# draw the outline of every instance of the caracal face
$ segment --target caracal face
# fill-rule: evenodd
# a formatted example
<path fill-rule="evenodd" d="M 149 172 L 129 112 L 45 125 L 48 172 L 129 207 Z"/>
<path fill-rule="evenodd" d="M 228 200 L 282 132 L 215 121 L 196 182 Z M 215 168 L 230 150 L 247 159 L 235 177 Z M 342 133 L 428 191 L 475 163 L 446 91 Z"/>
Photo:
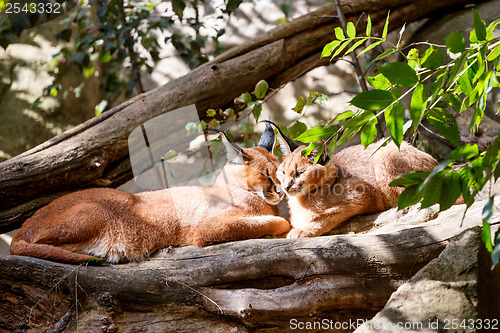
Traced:
<path fill-rule="evenodd" d="M 304 196 L 324 185 L 325 181 L 330 180 L 336 176 L 337 168 L 328 158 L 320 158 L 315 165 L 310 157 L 302 156 L 302 151 L 307 147 L 303 146 L 298 148 L 291 153 L 285 156 L 282 163 L 279 166 L 277 170 L 277 177 L 280 182 L 283 189 L 288 196 Z"/>
<path fill-rule="evenodd" d="M 244 162 L 243 164 L 229 164 L 225 170 L 227 178 L 233 180 L 228 185 L 238 185 L 257 195 L 267 203 L 274 206 L 278 204 L 283 199 L 285 194 L 282 190 L 280 182 L 276 175 L 278 167 L 280 163 L 277 157 L 260 147 L 253 147 L 255 148 L 242 149 Z M 235 182 L 240 184 L 232 183 Z"/>

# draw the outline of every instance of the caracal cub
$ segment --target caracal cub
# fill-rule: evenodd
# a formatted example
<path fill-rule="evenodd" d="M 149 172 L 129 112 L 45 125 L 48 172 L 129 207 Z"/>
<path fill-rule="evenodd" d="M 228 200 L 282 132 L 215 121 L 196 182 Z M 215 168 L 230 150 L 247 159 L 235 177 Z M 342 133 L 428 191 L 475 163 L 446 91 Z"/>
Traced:
<path fill-rule="evenodd" d="M 155 251 L 168 246 L 205 246 L 213 243 L 262 237 L 266 235 L 279 235 L 290 231 L 289 221 L 278 215 L 277 205 L 283 197 L 276 175 L 279 160 L 269 152 L 274 148 L 274 131 L 268 126 L 257 147 L 244 149 L 234 145 L 221 133 L 227 151 L 228 161 L 212 187 L 196 186 L 174 187 L 168 189 L 132 194 L 109 188 L 99 188 L 77 191 L 58 198 L 39 210 L 23 224 L 21 229 L 13 238 L 10 249 L 11 254 L 35 257 L 67 263 L 80 263 L 96 257 L 112 263 L 144 260 Z"/>
<path fill-rule="evenodd" d="M 278 129 L 278 138 L 284 157 L 282 162 L 278 168 L 277 175 L 282 187 L 287 194 L 292 230 L 288 233 L 287 238 L 309 237 L 322 235 L 349 218 L 358 214 L 369 214 L 383 211 L 397 205 L 398 196 L 405 189 L 401 187 L 392 187 L 388 184 L 400 174 L 416 171 L 432 170 L 438 164 L 434 158 L 403 141 L 399 150 L 393 142 L 379 149 L 384 140 L 373 143 L 365 149 L 362 145 L 351 146 L 335 154 L 330 158 L 325 151 L 314 166 L 313 161 L 317 152 L 312 152 L 307 158 L 300 154 L 307 146 L 300 146 L 295 142 L 284 136 Z"/>

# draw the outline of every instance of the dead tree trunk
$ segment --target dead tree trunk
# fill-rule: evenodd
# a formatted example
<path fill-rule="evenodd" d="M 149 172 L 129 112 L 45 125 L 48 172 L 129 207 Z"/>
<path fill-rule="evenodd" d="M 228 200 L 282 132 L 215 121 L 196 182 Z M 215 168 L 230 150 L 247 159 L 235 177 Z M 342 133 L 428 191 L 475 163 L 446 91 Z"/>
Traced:
<path fill-rule="evenodd" d="M 338 24 L 334 5 L 328 5 L 286 24 L 281 25 L 265 34 L 226 52 L 214 60 L 163 86 L 136 97 L 95 118 L 88 121 L 18 156 L 0 164 L 0 233 L 15 229 L 39 208 L 55 198 L 76 189 L 98 186 L 118 186 L 132 177 L 127 148 L 127 138 L 132 130 L 146 121 L 171 110 L 195 103 L 202 119 L 207 108 L 223 107 L 243 92 L 252 90 L 256 82 L 264 78 L 275 88 L 320 64 L 319 55 L 324 45 L 332 39 L 333 29 Z M 459 8 L 474 1 L 468 0 L 421 0 L 417 1 L 401 0 L 382 1 L 378 0 L 352 0 L 344 3 L 346 19 L 356 22 L 363 12 L 369 14 L 380 30 L 388 10 L 392 11 L 390 29 L 396 29 L 405 22 L 415 21 L 452 8 Z M 357 25 L 360 30 L 364 29 L 364 20 Z"/>
<path fill-rule="evenodd" d="M 438 255 L 452 237 L 473 226 L 481 224 L 481 213 L 484 202 L 473 204 L 461 227 L 464 205 L 456 206 L 436 217 L 435 210 L 427 209 L 430 221 L 422 225 L 421 216 L 401 216 L 401 220 L 393 224 L 391 233 L 377 233 L 361 235 L 338 235 L 295 240 L 277 239 L 261 239 L 229 243 L 202 248 L 190 247 L 164 249 L 152 259 L 141 263 L 101 267 L 66 265 L 33 258 L 12 256 L 0 257 L 0 330 L 12 331 L 16 329 L 57 332 L 124 331 L 202 331 L 261 328 L 265 331 L 282 331 L 290 328 L 290 320 L 309 321 L 325 319 L 344 322 L 350 319 L 368 319 L 383 306 L 393 291 L 432 259 Z M 410 223 L 421 222 L 416 226 L 401 226 L 405 222 Z M 500 214 L 496 211 L 493 219 L 498 220 Z M 379 220 L 386 220 L 386 216 L 379 216 Z"/>

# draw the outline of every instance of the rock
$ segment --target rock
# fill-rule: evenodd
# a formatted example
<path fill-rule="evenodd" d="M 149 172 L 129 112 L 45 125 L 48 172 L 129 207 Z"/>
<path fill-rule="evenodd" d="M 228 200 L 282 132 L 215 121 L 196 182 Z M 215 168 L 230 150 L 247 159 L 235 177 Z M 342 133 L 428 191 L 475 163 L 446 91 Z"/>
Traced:
<path fill-rule="evenodd" d="M 483 279 L 484 275 L 498 274 L 500 267 L 495 268 L 496 273 L 490 273 L 491 259 L 488 264 L 489 254 L 484 250 L 484 246 L 481 240 L 481 227 L 473 227 L 454 237 L 439 257 L 433 260 L 394 292 L 385 306 L 374 318 L 366 322 L 357 329 L 355 333 L 382 332 L 475 332 L 479 325 L 479 318 L 486 318 L 493 319 L 493 313 L 486 313 L 489 317 L 480 316 L 478 309 L 482 299 L 493 299 L 496 304 L 483 307 L 491 312 L 494 305 L 498 305 L 498 297 L 490 297 L 494 294 L 487 295 L 482 291 L 491 286 L 498 288 L 498 280 Z M 479 265 L 478 258 L 483 258 L 486 264 Z M 478 281 L 483 281 L 480 289 Z"/>

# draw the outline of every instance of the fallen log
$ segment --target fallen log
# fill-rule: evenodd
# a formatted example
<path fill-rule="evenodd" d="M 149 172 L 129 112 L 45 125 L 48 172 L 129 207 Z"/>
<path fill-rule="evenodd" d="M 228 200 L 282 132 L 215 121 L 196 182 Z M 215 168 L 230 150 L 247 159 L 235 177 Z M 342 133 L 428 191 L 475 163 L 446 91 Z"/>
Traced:
<path fill-rule="evenodd" d="M 370 318 L 376 311 L 381 309 L 393 291 L 416 272 L 439 254 L 451 238 L 472 226 L 481 225 L 481 212 L 485 202 L 474 203 L 461 225 L 465 205 L 458 205 L 437 215 L 437 207 L 426 208 L 423 215 L 412 209 L 405 212 L 390 211 L 362 218 L 360 223 L 381 225 L 392 219 L 391 223 L 367 234 L 351 235 L 337 235 L 295 240 L 277 239 L 260 239 L 222 244 L 203 248 L 189 247 L 164 249 L 146 262 L 102 267 L 66 265 L 33 258 L 10 256 L 0 257 L 0 329 L 11 331 L 15 328 L 56 331 L 132 331 L 147 327 L 149 331 L 173 331 L 229 329 L 277 331 L 288 329 L 293 321 L 331 320 L 335 322 Z M 499 220 L 500 213 L 496 212 L 492 220 Z M 422 220 L 422 216 L 427 216 L 428 221 Z"/>
<path fill-rule="evenodd" d="M 206 109 L 226 106 L 237 96 L 243 92 L 250 91 L 260 79 L 266 79 L 275 88 L 293 79 L 318 65 L 320 53 L 324 45 L 332 39 L 334 25 L 338 25 L 334 5 L 327 5 L 294 21 L 284 24 L 249 42 L 229 50 L 212 61 L 163 86 L 138 96 L 20 155 L 0 164 L 0 234 L 15 229 L 38 209 L 57 197 L 77 189 L 100 186 L 118 187 L 132 177 L 127 148 L 127 138 L 131 131 L 146 121 L 164 113 L 186 105 L 196 104 L 200 117 L 204 118 Z M 471 0 L 410 1 L 406 0 L 393 0 L 389 2 L 377 0 L 353 0 L 343 3 L 347 20 L 356 21 L 363 12 L 369 14 L 377 24 L 375 28 L 379 31 L 389 8 L 392 12 L 390 30 L 396 29 L 404 23 L 418 20 L 443 11 L 461 7 L 472 2 Z M 364 19 L 357 25 L 360 30 L 364 29 Z"/>

